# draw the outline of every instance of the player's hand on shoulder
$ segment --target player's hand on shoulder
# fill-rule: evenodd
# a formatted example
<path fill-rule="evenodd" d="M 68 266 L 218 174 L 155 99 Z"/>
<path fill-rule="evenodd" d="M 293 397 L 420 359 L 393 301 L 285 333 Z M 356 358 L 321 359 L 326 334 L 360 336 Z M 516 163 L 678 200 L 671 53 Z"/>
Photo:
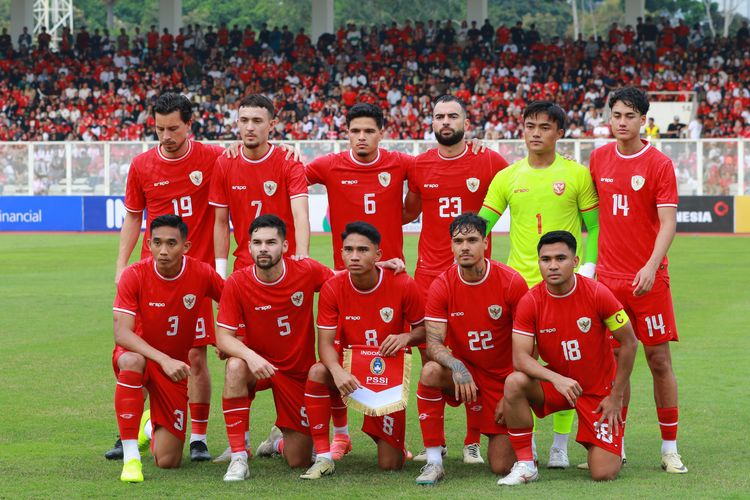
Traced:
<path fill-rule="evenodd" d="M 473 154 L 477 155 L 485 152 L 487 148 L 487 144 L 482 141 L 478 139 L 475 138 L 470 141 L 471 146 L 471 150 Z"/>
<path fill-rule="evenodd" d="M 655 280 L 656 269 L 652 269 L 650 266 L 646 265 L 637 273 L 632 284 L 635 287 L 633 293 L 634 296 L 640 296 L 650 292 L 653 287 Z"/>
<path fill-rule="evenodd" d="M 571 407 L 575 407 L 575 401 L 583 392 L 581 386 L 576 380 L 564 376 L 560 376 L 552 381 L 554 388 L 562 395 L 566 398 Z"/>
<path fill-rule="evenodd" d="M 122 274 L 124 270 L 124 267 L 117 266 L 116 269 L 114 280 L 114 284 L 117 286 L 119 284 Z"/>
<path fill-rule="evenodd" d="M 250 352 L 245 359 L 246 362 L 250 371 L 256 379 L 264 379 L 272 377 L 275 373 L 277 369 L 263 357 L 254 352 Z"/>
<path fill-rule="evenodd" d="M 296 255 L 292 255 L 291 258 L 292 260 L 299 261 L 309 258 L 309 255 L 301 254 L 294 254 Z"/>
<path fill-rule="evenodd" d="M 406 267 L 404 261 L 398 258 L 394 258 L 387 260 L 378 262 L 377 265 L 385 269 L 390 269 L 394 271 L 394 274 L 398 274 L 405 271 Z"/>
<path fill-rule="evenodd" d="M 222 155 L 228 158 L 233 159 L 239 156 L 240 147 L 242 146 L 242 142 L 236 141 L 230 143 L 223 152 Z"/>
<path fill-rule="evenodd" d="M 170 379 L 176 382 L 188 377 L 190 372 L 190 366 L 183 362 L 172 358 L 167 358 L 160 363 L 161 368 Z"/>
<path fill-rule="evenodd" d="M 402 333 L 400 334 L 390 334 L 380 345 L 380 354 L 387 357 L 396 355 L 400 350 L 406 348 L 409 343 L 409 333 Z"/>
<path fill-rule="evenodd" d="M 343 370 L 337 370 L 336 373 L 332 373 L 335 384 L 342 396 L 347 396 L 357 389 L 361 387 L 361 385 L 357 378 L 350 373 L 342 369 Z"/>
<path fill-rule="evenodd" d="M 494 414 L 495 422 L 499 424 L 504 425 L 505 423 L 504 419 L 504 415 L 503 398 L 501 398 L 498 402 L 495 409 Z"/>
<path fill-rule="evenodd" d="M 293 145 L 284 143 L 278 143 L 277 146 L 281 149 L 286 152 L 285 159 L 288 160 L 300 161 L 301 156 L 297 150 Z"/>
<path fill-rule="evenodd" d="M 602 430 L 602 424 L 606 421 L 608 430 L 612 435 L 619 436 L 621 427 L 623 423 L 621 414 L 622 410 L 622 398 L 617 398 L 610 395 L 602 399 L 599 405 L 594 411 L 594 413 L 601 413 L 601 417 L 598 421 L 598 425 Z"/>

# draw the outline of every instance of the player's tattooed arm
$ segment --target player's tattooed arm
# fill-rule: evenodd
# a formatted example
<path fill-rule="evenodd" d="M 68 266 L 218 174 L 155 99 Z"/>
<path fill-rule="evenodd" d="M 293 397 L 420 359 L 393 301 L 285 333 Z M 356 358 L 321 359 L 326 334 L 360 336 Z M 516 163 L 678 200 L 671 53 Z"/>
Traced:
<path fill-rule="evenodd" d="M 462 401 L 476 401 L 477 389 L 472 376 L 464 364 L 464 363 L 454 357 L 444 343 L 447 330 L 447 323 L 426 320 L 425 324 L 426 328 L 427 348 L 427 354 L 428 358 L 451 370 L 455 391 L 456 398 Z"/>

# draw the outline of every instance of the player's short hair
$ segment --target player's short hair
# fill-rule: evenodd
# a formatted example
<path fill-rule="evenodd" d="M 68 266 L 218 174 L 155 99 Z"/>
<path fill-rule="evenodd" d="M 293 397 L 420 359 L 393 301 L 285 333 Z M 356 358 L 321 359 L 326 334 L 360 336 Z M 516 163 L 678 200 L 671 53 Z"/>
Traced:
<path fill-rule="evenodd" d="M 261 228 L 275 228 L 283 240 L 286 239 L 286 225 L 281 218 L 273 214 L 264 214 L 254 219 L 249 228 L 249 235 L 252 236 L 253 232 Z"/>
<path fill-rule="evenodd" d="M 184 95 L 173 92 L 166 92 L 158 96 L 152 109 L 153 115 L 167 115 L 179 110 L 181 120 L 186 123 L 192 118 L 193 108 L 191 101 Z"/>
<path fill-rule="evenodd" d="M 483 218 L 473 212 L 465 212 L 456 217 L 451 223 L 449 228 L 450 236 L 452 237 L 457 234 L 465 234 L 474 230 L 478 231 L 483 237 L 486 235 L 487 221 Z"/>
<path fill-rule="evenodd" d="M 378 129 L 382 129 L 384 124 L 384 117 L 382 109 L 378 106 L 368 103 L 358 103 L 350 108 L 346 116 L 346 125 L 348 127 L 353 119 L 362 117 L 371 118 L 376 122 Z"/>
<path fill-rule="evenodd" d="M 274 105 L 272 101 L 267 97 L 263 95 L 259 94 L 252 94 L 242 98 L 239 105 L 239 108 L 247 107 L 262 108 L 266 109 L 268 113 L 270 118 L 273 119 L 275 115 Z"/>
<path fill-rule="evenodd" d="M 577 249 L 577 242 L 574 236 L 570 232 L 562 230 L 546 232 L 540 239 L 537 246 L 537 253 L 539 254 L 543 246 L 558 243 L 564 243 L 571 251 L 575 256 Z"/>
<path fill-rule="evenodd" d="M 636 111 L 642 115 L 646 115 L 650 107 L 646 93 L 640 89 L 633 87 L 623 87 L 613 92 L 610 96 L 608 103 L 610 110 L 619 101 Z"/>
<path fill-rule="evenodd" d="M 460 98 L 454 95 L 448 94 L 444 94 L 435 99 L 433 103 L 433 110 L 440 103 L 444 103 L 455 102 L 459 104 L 463 112 L 464 116 L 467 116 L 467 110 L 466 103 Z"/>
<path fill-rule="evenodd" d="M 342 233 L 342 241 L 346 239 L 349 235 L 354 234 L 362 235 L 371 241 L 374 245 L 379 246 L 381 241 L 381 235 L 377 229 L 372 225 L 368 223 L 360 221 L 357 221 L 346 224 L 344 231 Z"/>
<path fill-rule="evenodd" d="M 179 230 L 183 240 L 187 240 L 188 234 L 188 227 L 187 225 L 180 216 L 173 214 L 167 214 L 156 217 L 150 224 L 150 231 L 152 234 L 154 230 L 161 227 L 169 227 L 176 228 Z"/>
<path fill-rule="evenodd" d="M 549 101 L 534 101 L 527 105 L 523 112 L 522 119 L 525 123 L 526 118 L 535 117 L 541 114 L 545 114 L 554 122 L 555 122 L 559 130 L 565 131 L 566 127 L 567 117 L 565 111 L 560 106 L 553 102 Z"/>

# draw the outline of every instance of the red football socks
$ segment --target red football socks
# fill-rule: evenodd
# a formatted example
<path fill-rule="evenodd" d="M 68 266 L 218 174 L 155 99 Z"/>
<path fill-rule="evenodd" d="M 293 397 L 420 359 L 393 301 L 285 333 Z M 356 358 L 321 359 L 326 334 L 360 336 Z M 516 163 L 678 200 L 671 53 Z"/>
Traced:
<path fill-rule="evenodd" d="M 440 388 L 428 387 L 419 382 L 417 392 L 417 405 L 424 446 L 427 448 L 445 445 L 444 420 L 445 402 Z"/>
<path fill-rule="evenodd" d="M 126 370 L 121 370 L 118 375 L 115 392 L 114 403 L 118 424 L 120 436 L 121 440 L 137 440 L 139 431 L 140 421 L 144 407 L 144 398 L 142 385 L 143 377 L 142 373 Z"/>
<path fill-rule="evenodd" d="M 510 429 L 508 429 L 508 436 L 516 455 L 517 461 L 522 462 L 532 462 L 533 460 L 532 440 L 533 436 L 533 427 Z"/>
<path fill-rule="evenodd" d="M 207 427 L 210 411 L 210 403 L 190 403 L 189 408 L 191 419 L 191 434 L 206 435 L 207 431 Z"/>
<path fill-rule="evenodd" d="M 315 449 L 318 454 L 330 452 L 329 422 L 332 415 L 332 404 L 331 391 L 329 385 L 307 380 L 305 388 L 305 402 L 310 428 L 312 438 Z"/>
<path fill-rule="evenodd" d="M 233 453 L 246 452 L 245 433 L 249 427 L 249 402 L 248 397 L 241 397 L 237 398 L 222 398 L 223 411 L 229 443 Z"/>
<path fill-rule="evenodd" d="M 672 407 L 670 408 L 657 408 L 657 415 L 661 432 L 662 440 L 667 441 L 676 441 L 678 428 L 678 407 Z"/>
<path fill-rule="evenodd" d="M 466 412 L 466 420 L 467 418 L 466 426 L 467 428 L 464 443 L 465 446 L 475 443 L 480 443 L 480 439 L 481 435 L 480 431 L 481 411 L 481 406 L 479 402 L 472 403 L 467 403 L 464 405 Z M 476 412 L 473 408 L 480 408 Z"/>

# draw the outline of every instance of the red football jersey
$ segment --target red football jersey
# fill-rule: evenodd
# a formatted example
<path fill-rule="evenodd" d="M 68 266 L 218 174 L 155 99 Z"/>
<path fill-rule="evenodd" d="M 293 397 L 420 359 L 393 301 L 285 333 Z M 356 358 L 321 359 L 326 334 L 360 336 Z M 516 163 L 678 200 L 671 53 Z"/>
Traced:
<path fill-rule="evenodd" d="M 208 206 L 209 187 L 213 173 L 215 160 L 223 151 L 222 147 L 213 146 L 190 140 L 188 151 L 180 158 L 172 159 L 165 157 L 159 145 L 134 158 L 128 171 L 124 204 L 129 212 L 140 212 L 146 209 L 147 219 L 146 232 L 143 242 L 141 257 L 145 258 L 151 255 L 146 242 L 150 235 L 149 226 L 156 217 L 167 214 L 176 214 L 183 218 L 189 229 L 189 240 L 193 243 L 188 255 L 214 266 L 214 247 L 213 242 L 214 210 Z"/>
<path fill-rule="evenodd" d="M 546 362 L 549 369 L 577 381 L 586 395 L 607 395 L 611 389 L 615 378 L 616 365 L 608 330 L 604 321 L 621 311 L 623 307 L 607 287 L 591 279 L 576 275 L 573 289 L 565 295 L 558 296 L 550 293 L 544 281 L 532 288 L 519 304 L 513 327 L 514 333 L 534 337 L 539 350 L 539 356 Z"/>
<path fill-rule="evenodd" d="M 219 301 L 223 287 L 223 281 L 211 266 L 196 259 L 185 256 L 179 275 L 173 278 L 165 278 L 158 273 L 153 257 L 147 258 L 126 267 L 118 284 L 113 310 L 135 316 L 136 320 L 135 332 L 153 347 L 175 359 L 188 363 L 188 353 L 193 344 L 197 331 L 201 330 L 201 305 L 206 297 Z"/>
<path fill-rule="evenodd" d="M 471 154 L 468 144 L 463 153 L 455 157 L 449 158 L 441 156 L 436 147 L 418 156 L 413 170 L 408 173 L 409 190 L 420 195 L 422 202 L 422 228 L 419 241 L 417 270 L 430 274 L 438 274 L 448 269 L 454 263 L 454 257 L 451 249 L 449 227 L 454 218 L 464 212 L 479 212 L 488 188 L 496 173 L 509 165 L 498 153 L 488 149 L 483 153 L 477 155 Z M 487 251 L 486 257 L 491 257 L 491 244 Z"/>
<path fill-rule="evenodd" d="M 678 193 L 673 164 L 669 158 L 644 140 L 644 148 L 634 155 L 626 156 L 618 152 L 614 142 L 594 150 L 590 159 L 590 168 L 600 201 L 600 215 L 599 254 L 596 274 L 607 277 L 632 279 L 650 258 L 660 226 L 658 207 L 678 207 Z M 666 255 L 657 273 L 666 273 L 667 260 Z"/>
<path fill-rule="evenodd" d="M 379 269 L 379 280 L 375 287 L 365 291 L 357 289 L 352 282 L 349 272 L 340 273 L 324 285 L 319 298 L 317 324 L 318 328 L 331 330 L 338 329 L 337 334 L 341 346 L 360 345 L 378 346 L 388 335 L 404 333 L 404 324 L 416 325 L 424 320 L 424 304 L 422 296 L 414 280 L 405 273 L 394 275 L 393 271 Z"/>
<path fill-rule="evenodd" d="M 315 362 L 315 334 L 313 322 L 313 307 L 314 295 L 334 273 L 321 263 L 309 258 L 297 261 L 284 257 L 282 277 L 271 283 L 261 281 L 257 276 L 253 264 L 231 274 L 227 280 L 219 306 L 217 325 L 235 331 L 242 324 L 246 325 L 245 344 L 280 370 L 288 374 L 306 377 L 309 369 Z"/>
<path fill-rule="evenodd" d="M 379 148 L 377 159 L 369 163 L 363 163 L 357 160 L 350 151 L 327 155 L 316 159 L 306 167 L 306 177 L 309 184 L 322 184 L 327 187 L 335 269 L 342 270 L 344 266 L 341 254 L 342 242 L 341 235 L 347 223 L 355 221 L 364 221 L 376 227 L 382 236 L 380 248 L 383 252 L 383 260 L 394 258 L 404 259 L 402 222 L 403 186 L 408 170 L 414 166 L 414 157 L 398 152 L 390 152 Z"/>
<path fill-rule="evenodd" d="M 209 204 L 218 207 L 228 207 L 237 246 L 234 254 L 236 258 L 234 269 L 241 269 L 251 264 L 252 259 L 248 246 L 250 239 L 248 232 L 253 220 L 262 214 L 274 214 L 281 218 L 286 224 L 290 256 L 296 252 L 295 229 L 291 206 L 291 199 L 307 196 L 307 186 L 304 175 L 304 168 L 300 162 L 285 159 L 286 152 L 272 145 L 266 155 L 258 160 L 249 160 L 241 147 L 239 157 L 232 159 L 222 156 L 217 159 L 211 186 Z"/>
<path fill-rule="evenodd" d="M 434 280 L 427 295 L 425 320 L 447 323 L 447 332 L 445 343 L 451 350 L 454 356 L 503 379 L 513 371 L 511 342 L 513 321 L 518 303 L 528 290 L 525 280 L 519 273 L 506 265 L 486 259 L 485 275 L 479 282 L 465 282 L 460 273 L 458 265 L 454 265 Z"/>

